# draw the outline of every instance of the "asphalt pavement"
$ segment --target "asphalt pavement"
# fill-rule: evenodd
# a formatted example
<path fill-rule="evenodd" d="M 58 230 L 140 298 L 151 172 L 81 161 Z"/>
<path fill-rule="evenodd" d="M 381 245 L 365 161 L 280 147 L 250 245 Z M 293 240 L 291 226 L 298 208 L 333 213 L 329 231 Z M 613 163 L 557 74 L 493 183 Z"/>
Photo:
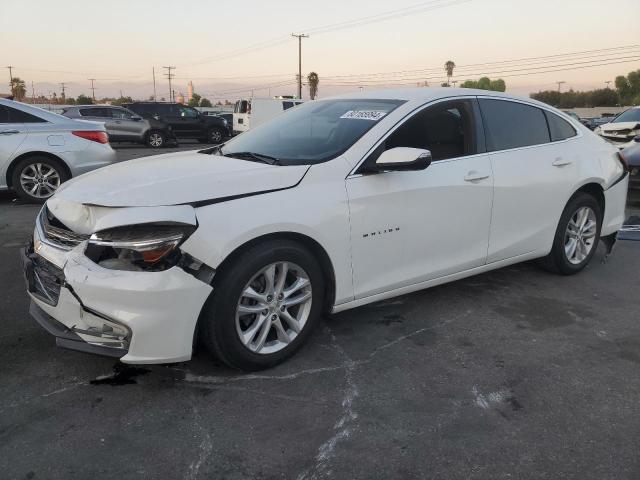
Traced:
<path fill-rule="evenodd" d="M 30 318 L 18 251 L 31 232 L 37 207 L 21 204 L 7 194 L 0 198 L 0 422 L 0 479 L 324 479 L 640 479 L 640 297 L 637 292 L 640 275 L 640 242 L 620 241 L 613 256 L 603 264 L 603 246 L 584 273 L 565 278 L 541 271 L 532 263 L 521 264 L 325 318 L 306 346 L 287 363 L 259 374 L 241 374 L 219 365 L 200 347 L 192 361 L 175 365 L 140 367 L 123 366 L 110 359 L 55 348 L 55 340 Z M 138 148 L 120 148 L 121 159 L 137 157 L 149 151 Z"/>

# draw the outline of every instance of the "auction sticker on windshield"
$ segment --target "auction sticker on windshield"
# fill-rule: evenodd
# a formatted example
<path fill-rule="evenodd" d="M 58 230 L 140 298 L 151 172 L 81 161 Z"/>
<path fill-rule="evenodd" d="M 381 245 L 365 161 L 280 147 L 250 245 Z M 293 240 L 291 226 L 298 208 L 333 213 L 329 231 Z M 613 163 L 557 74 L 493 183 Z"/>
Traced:
<path fill-rule="evenodd" d="M 387 114 L 387 112 L 375 110 L 358 110 L 360 111 L 349 110 L 339 118 L 348 119 L 362 119 L 375 121 L 379 120 Z"/>

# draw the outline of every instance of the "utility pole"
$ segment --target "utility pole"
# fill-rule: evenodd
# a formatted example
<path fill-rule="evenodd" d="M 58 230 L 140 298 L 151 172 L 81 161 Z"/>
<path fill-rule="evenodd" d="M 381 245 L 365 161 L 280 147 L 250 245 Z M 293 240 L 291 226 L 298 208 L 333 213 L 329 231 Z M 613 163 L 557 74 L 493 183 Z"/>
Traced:
<path fill-rule="evenodd" d="M 35 104 L 35 94 L 34 83 L 35 82 L 31 81 L 32 91 L 32 104 Z"/>
<path fill-rule="evenodd" d="M 559 84 L 558 85 L 558 91 L 560 94 L 561 90 L 561 85 L 567 83 L 564 81 L 559 81 L 555 83 Z"/>
<path fill-rule="evenodd" d="M 301 46 L 303 38 L 309 38 L 309 36 L 305 34 L 293 34 L 292 32 L 292 37 L 298 38 L 299 48 L 299 55 L 298 86 L 298 98 L 302 100 L 302 63 Z"/>
<path fill-rule="evenodd" d="M 164 69 L 167 69 L 167 73 L 165 73 L 165 77 L 168 79 L 169 85 L 170 101 L 173 102 L 174 100 L 172 86 L 171 81 L 174 76 L 171 72 L 171 70 L 173 70 L 177 68 L 173 66 L 163 66 Z"/>
<path fill-rule="evenodd" d="M 12 70 L 13 66 L 9 66 L 5 67 L 8 68 L 10 76 L 10 84 L 9 82 L 10 90 L 10 94 L 13 95 L 13 89 L 14 91 L 13 85 L 13 81 Z"/>
<path fill-rule="evenodd" d="M 91 81 L 92 96 L 94 103 L 95 101 L 95 90 L 94 83 L 96 79 L 94 78 L 90 78 L 92 79 L 87 79 Z"/>
<path fill-rule="evenodd" d="M 153 80 L 154 102 L 157 101 L 156 88 L 155 68 L 156 67 L 152 67 Z"/>

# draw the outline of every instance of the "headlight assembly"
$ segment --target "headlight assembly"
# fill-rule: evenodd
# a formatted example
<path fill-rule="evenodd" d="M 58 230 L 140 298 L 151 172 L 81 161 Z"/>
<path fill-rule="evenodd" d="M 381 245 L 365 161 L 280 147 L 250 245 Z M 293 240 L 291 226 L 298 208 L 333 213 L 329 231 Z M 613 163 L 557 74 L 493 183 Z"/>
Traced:
<path fill-rule="evenodd" d="M 95 233 L 89 239 L 85 255 L 103 268 L 132 271 L 159 271 L 168 269 L 177 264 L 180 260 L 181 255 L 178 247 L 196 228 L 192 226 L 180 225 L 165 225 L 150 224 L 115 228 Z"/>

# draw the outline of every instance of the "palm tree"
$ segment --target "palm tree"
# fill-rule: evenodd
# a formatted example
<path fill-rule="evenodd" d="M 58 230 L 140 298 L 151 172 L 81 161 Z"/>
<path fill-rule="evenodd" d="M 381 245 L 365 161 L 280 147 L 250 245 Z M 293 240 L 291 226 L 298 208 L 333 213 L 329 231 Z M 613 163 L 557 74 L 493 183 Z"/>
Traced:
<path fill-rule="evenodd" d="M 13 77 L 10 84 L 12 96 L 13 96 L 15 100 L 20 101 L 26 96 L 26 88 L 25 81 L 20 79 L 19 77 Z"/>
<path fill-rule="evenodd" d="M 318 91 L 319 77 L 317 73 L 315 72 L 310 72 L 307 77 L 309 89 L 309 92 L 311 100 L 314 100 L 316 96 Z"/>
<path fill-rule="evenodd" d="M 456 66 L 454 62 L 451 60 L 449 60 L 445 63 L 444 68 L 445 69 L 447 76 L 447 85 L 449 86 L 451 83 L 451 78 L 453 75 L 453 71 Z"/>

